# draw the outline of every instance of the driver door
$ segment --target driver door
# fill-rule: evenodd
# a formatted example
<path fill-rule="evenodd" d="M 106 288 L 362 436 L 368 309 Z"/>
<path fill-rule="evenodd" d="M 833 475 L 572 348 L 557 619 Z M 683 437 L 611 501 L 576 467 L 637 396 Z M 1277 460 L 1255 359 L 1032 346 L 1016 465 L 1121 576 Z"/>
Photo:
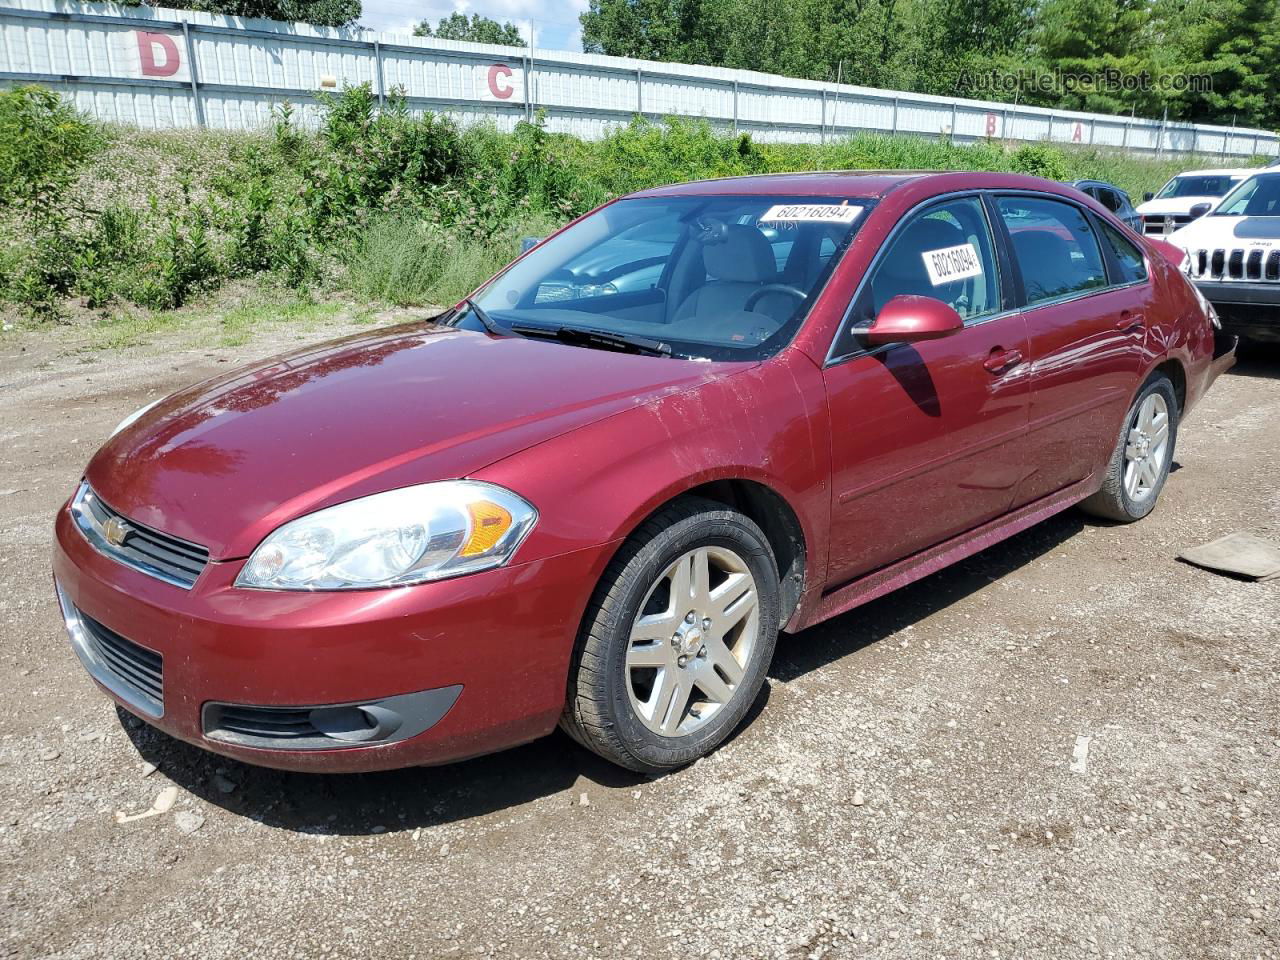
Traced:
<path fill-rule="evenodd" d="M 839 585 L 971 529 L 1010 510 L 1018 483 L 1029 470 L 1024 445 L 1029 410 L 1028 331 L 1021 314 L 1006 311 L 999 259 L 985 207 L 977 195 L 937 202 L 913 215 L 889 239 L 861 287 L 849 319 L 824 370 L 832 428 L 832 520 L 828 583 Z M 939 340 L 894 344 L 868 349 L 858 335 L 892 297 L 903 294 L 930 296 L 954 307 L 966 323 L 963 329 Z M 962 277 L 937 272 L 938 254 L 956 247 L 972 248 L 959 262 L 973 263 Z"/>

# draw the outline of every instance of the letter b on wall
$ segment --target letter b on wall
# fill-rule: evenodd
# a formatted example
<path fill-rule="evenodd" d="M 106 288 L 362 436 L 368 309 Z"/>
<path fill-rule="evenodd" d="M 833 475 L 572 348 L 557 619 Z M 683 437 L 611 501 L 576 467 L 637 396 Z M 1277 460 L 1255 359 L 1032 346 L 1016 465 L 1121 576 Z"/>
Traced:
<path fill-rule="evenodd" d="M 136 31 L 141 74 L 145 76 L 158 77 L 170 77 L 176 74 L 181 66 L 179 49 L 173 38 L 165 34 Z"/>

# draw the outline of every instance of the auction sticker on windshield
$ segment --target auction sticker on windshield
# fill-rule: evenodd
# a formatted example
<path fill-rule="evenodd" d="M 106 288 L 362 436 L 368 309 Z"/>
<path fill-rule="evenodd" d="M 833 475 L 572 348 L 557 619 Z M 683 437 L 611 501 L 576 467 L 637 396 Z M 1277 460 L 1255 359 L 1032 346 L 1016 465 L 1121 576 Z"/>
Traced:
<path fill-rule="evenodd" d="M 984 271 L 977 251 L 972 243 L 966 243 L 957 246 L 922 252 L 922 258 L 932 284 L 936 286 L 949 282 L 982 275 Z"/>
<path fill-rule="evenodd" d="M 781 204 L 772 206 L 760 219 L 761 222 L 770 221 L 784 221 L 789 222 L 810 221 L 852 224 L 863 210 L 861 206 L 842 204 Z"/>

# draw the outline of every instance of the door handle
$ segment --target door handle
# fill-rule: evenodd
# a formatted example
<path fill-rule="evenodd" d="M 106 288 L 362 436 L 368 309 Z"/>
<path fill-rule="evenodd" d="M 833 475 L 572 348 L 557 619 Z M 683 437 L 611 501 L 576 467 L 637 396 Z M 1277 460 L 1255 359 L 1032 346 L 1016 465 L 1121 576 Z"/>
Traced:
<path fill-rule="evenodd" d="M 1128 311 L 1122 311 L 1121 318 L 1116 324 L 1116 328 L 1120 331 L 1125 333 L 1134 332 L 1140 329 L 1145 325 L 1144 316 L 1139 313 L 1135 314 Z"/>
<path fill-rule="evenodd" d="M 1017 349 L 1007 350 L 996 346 L 991 352 L 983 363 L 984 369 L 993 374 L 999 374 L 1023 361 L 1023 353 Z"/>

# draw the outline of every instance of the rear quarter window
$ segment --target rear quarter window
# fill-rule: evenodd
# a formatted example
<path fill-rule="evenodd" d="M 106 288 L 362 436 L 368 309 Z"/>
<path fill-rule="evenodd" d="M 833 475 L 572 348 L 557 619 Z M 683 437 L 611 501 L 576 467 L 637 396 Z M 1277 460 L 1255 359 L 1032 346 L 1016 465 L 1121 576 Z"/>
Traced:
<path fill-rule="evenodd" d="M 1104 241 L 1113 253 L 1119 272 L 1118 282 L 1124 284 L 1145 281 L 1148 275 L 1144 256 L 1137 247 L 1109 224 L 1102 222 L 1101 228 Z"/>

